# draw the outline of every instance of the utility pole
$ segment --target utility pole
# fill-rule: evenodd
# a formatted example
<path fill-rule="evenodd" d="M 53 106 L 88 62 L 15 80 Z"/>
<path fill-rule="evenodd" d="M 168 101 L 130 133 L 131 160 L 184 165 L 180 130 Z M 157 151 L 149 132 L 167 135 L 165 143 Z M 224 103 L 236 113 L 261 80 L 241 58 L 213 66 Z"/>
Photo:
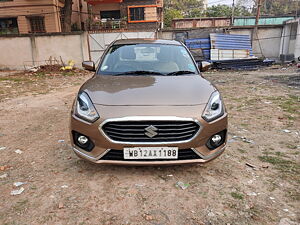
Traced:
<path fill-rule="evenodd" d="M 298 14 L 299 6 L 299 1 L 296 1 L 296 18 L 298 18 Z"/>
<path fill-rule="evenodd" d="M 235 6 L 235 0 L 233 0 L 232 8 L 232 12 L 231 23 L 232 27 L 234 24 L 234 20 Z"/>
<path fill-rule="evenodd" d="M 255 36 L 258 37 L 258 27 L 260 16 L 261 8 L 262 4 L 262 0 L 257 0 L 257 10 L 255 24 L 254 31 L 252 37 L 253 41 L 254 39 Z"/>
<path fill-rule="evenodd" d="M 255 27 L 256 31 L 257 29 L 259 22 L 261 10 L 262 2 L 262 0 L 257 0 L 257 11 L 255 25 Z"/>
<path fill-rule="evenodd" d="M 261 12 L 262 0 L 257 0 L 257 10 L 255 24 L 254 30 L 252 34 L 252 43 L 254 43 L 254 39 L 256 38 L 258 42 L 260 47 L 261 52 L 262 56 L 263 54 L 260 44 L 258 34 L 258 26 Z"/>

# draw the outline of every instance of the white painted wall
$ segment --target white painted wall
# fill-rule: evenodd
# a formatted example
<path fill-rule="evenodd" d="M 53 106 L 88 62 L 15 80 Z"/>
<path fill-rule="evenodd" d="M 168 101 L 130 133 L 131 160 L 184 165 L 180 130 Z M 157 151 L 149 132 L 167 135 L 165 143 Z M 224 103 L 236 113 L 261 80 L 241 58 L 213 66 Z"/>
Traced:
<path fill-rule="evenodd" d="M 291 25 L 290 23 L 289 25 L 285 25 L 283 29 L 281 41 L 280 51 L 280 55 L 282 54 L 284 55 L 289 54 L 290 41 Z"/>
<path fill-rule="evenodd" d="M 284 26 L 284 32 L 282 33 L 281 44 L 280 54 L 294 54 L 296 61 L 300 55 L 300 19 L 294 19 L 296 20 L 291 20 L 287 22 L 286 23 Z M 296 39 L 293 39 L 293 40 L 289 37 L 291 36 L 292 24 L 294 24 L 296 23 L 298 24 L 297 33 Z"/>
<path fill-rule="evenodd" d="M 61 57 L 65 63 L 69 60 L 75 61 L 75 66 L 79 67 L 84 59 L 88 61 L 88 53 L 86 35 L 64 35 L 60 36 L 42 36 L 35 39 L 36 44 L 36 48 L 32 50 L 36 53 L 36 58 L 40 61 L 47 60 L 51 56 L 59 59 Z"/>
<path fill-rule="evenodd" d="M 31 48 L 31 43 L 30 38 L 26 37 L 11 38 L 1 37 L 0 38 L 0 69 L 22 69 L 23 67 L 23 63 L 26 61 L 32 61 L 33 59 Z"/>
<path fill-rule="evenodd" d="M 258 57 L 265 57 L 271 59 L 278 59 L 278 58 L 280 54 L 281 38 L 282 34 L 282 28 L 278 27 L 272 27 L 270 28 L 259 28 L 258 31 L 258 36 L 257 38 L 254 34 L 252 45 L 254 55 Z M 230 29 L 230 34 L 250 35 L 251 38 L 252 36 L 253 29 L 232 29 L 231 31 Z"/>
<path fill-rule="evenodd" d="M 89 59 L 89 56 L 87 40 L 87 36 L 86 32 L 81 34 L 63 35 L 50 35 L 32 36 L 10 37 L 0 37 L 0 69 L 15 69 L 20 70 L 24 69 L 24 66 L 34 65 L 40 65 L 45 64 L 45 60 L 47 60 L 51 57 L 59 59 L 62 57 L 63 61 L 66 62 L 69 60 L 75 60 L 75 67 L 81 67 L 82 61 Z"/>
<path fill-rule="evenodd" d="M 168 40 L 172 40 L 174 39 L 174 35 L 172 31 L 162 31 L 158 32 L 158 38 Z"/>
<path fill-rule="evenodd" d="M 295 42 L 296 42 L 295 45 L 295 50 L 294 54 L 296 59 L 298 59 L 299 56 L 300 58 L 300 19 L 298 19 L 298 25 L 297 36 Z"/>

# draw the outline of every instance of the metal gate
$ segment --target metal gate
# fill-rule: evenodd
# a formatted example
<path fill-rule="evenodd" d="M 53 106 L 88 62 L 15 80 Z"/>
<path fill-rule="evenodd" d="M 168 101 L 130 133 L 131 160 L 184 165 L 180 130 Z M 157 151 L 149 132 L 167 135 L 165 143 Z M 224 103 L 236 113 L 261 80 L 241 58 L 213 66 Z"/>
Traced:
<path fill-rule="evenodd" d="M 90 59 L 95 62 L 96 65 L 98 65 L 102 55 L 107 47 L 114 41 L 119 39 L 140 38 L 155 38 L 156 36 L 156 32 L 146 31 L 148 32 L 123 32 L 103 33 L 89 33 L 89 37 L 88 39 L 89 43 Z"/>

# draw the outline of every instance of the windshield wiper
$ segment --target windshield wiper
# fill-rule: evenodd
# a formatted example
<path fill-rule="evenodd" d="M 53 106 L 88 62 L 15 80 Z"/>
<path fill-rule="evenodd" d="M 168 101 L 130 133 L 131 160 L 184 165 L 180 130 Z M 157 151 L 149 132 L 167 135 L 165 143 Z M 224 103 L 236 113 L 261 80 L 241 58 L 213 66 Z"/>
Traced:
<path fill-rule="evenodd" d="M 195 74 L 195 72 L 191 71 L 174 71 L 176 72 L 172 72 L 165 75 L 170 76 L 175 76 L 180 75 L 191 74 Z"/>
<path fill-rule="evenodd" d="M 165 75 L 163 74 L 158 72 L 148 71 L 127 71 L 129 72 L 120 73 L 115 75 L 115 76 L 130 75 Z"/>

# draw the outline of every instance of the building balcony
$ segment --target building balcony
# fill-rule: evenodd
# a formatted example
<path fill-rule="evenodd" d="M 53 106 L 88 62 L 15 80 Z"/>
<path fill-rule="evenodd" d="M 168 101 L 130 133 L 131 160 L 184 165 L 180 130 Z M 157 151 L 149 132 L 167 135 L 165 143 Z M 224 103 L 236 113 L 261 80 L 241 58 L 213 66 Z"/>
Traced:
<path fill-rule="evenodd" d="M 91 31 L 109 31 L 122 30 L 126 30 L 127 28 L 127 21 L 125 20 L 109 20 L 103 19 L 100 21 L 95 21 L 90 24 L 89 29 Z"/>

